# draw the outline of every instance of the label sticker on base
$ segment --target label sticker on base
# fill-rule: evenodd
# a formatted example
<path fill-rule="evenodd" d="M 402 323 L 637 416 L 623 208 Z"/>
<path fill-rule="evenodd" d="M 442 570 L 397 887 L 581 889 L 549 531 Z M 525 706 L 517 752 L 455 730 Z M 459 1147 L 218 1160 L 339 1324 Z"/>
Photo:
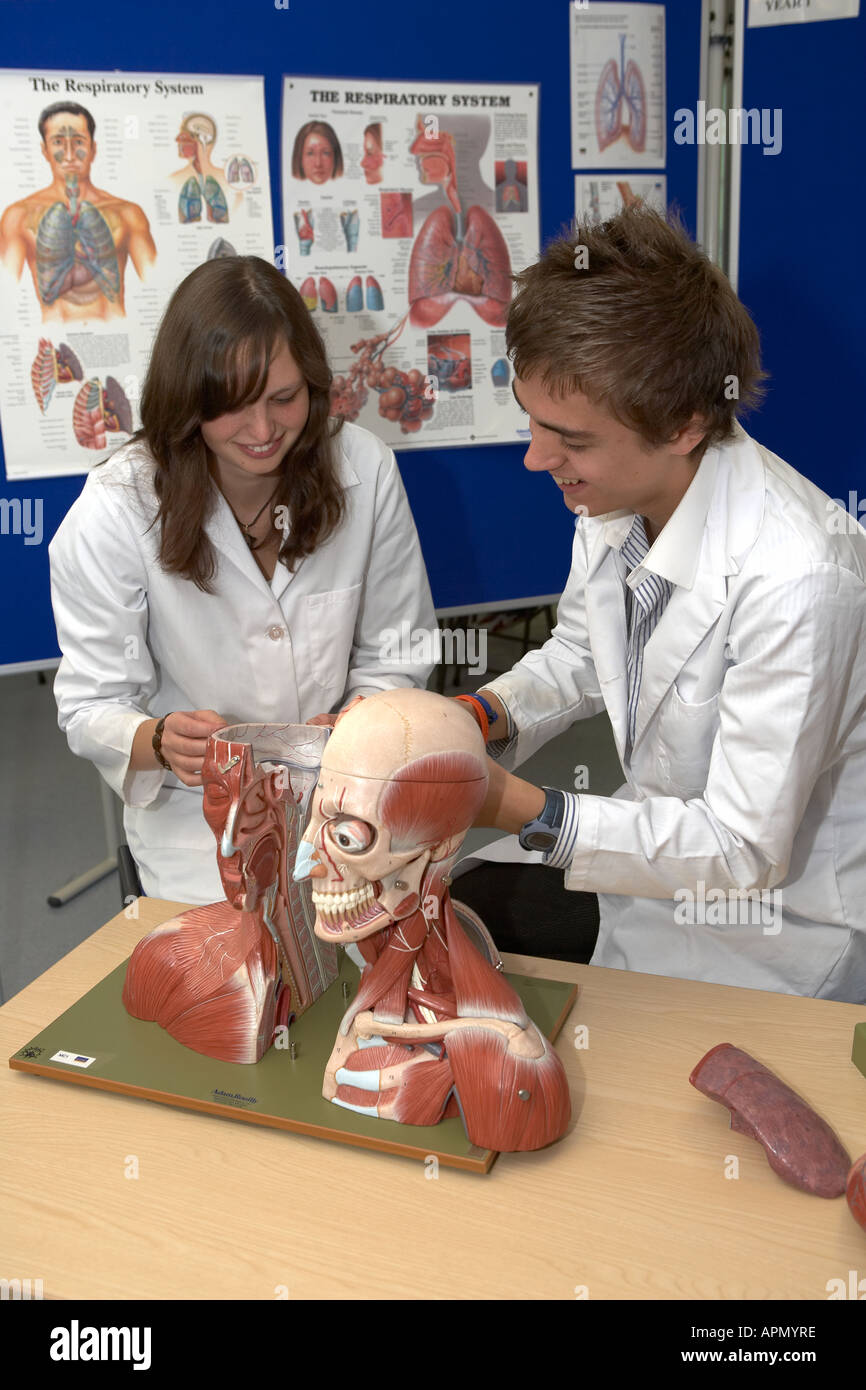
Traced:
<path fill-rule="evenodd" d="M 50 1060 L 57 1061 L 83 1068 L 89 1067 L 97 1058 L 61 1050 L 54 1054 Z"/>

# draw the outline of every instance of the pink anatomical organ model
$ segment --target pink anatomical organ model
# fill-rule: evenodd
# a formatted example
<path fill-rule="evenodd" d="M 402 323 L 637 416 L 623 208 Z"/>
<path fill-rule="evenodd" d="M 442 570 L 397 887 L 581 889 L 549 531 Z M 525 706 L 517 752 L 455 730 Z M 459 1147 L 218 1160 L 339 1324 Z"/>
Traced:
<path fill-rule="evenodd" d="M 186 1047 L 219 1060 L 249 1064 L 260 1060 L 273 1041 L 276 1029 L 307 1009 L 336 978 L 338 965 L 334 945 L 315 939 L 309 888 L 293 879 L 290 872 L 328 731 L 314 726 L 239 725 L 212 735 L 203 769 L 204 814 L 217 839 L 217 861 L 227 901 L 191 909 L 154 930 L 136 946 L 128 966 L 122 1002 L 133 1017 L 157 1022 Z"/>
<path fill-rule="evenodd" d="M 693 1086 L 731 1111 L 731 1129 L 758 1141 L 764 1148 L 771 1168 L 787 1182 L 815 1195 L 832 1198 L 845 1194 L 851 1160 L 832 1128 L 799 1096 L 768 1068 L 745 1052 L 729 1044 L 719 1044 L 708 1052 L 695 1067 L 689 1079 Z"/>
<path fill-rule="evenodd" d="M 625 138 L 635 152 L 642 152 L 646 147 L 647 124 L 647 106 L 644 82 L 639 65 L 632 60 L 624 61 L 626 34 L 620 34 L 620 51 L 619 66 L 614 58 L 609 59 L 603 69 L 597 86 L 595 102 L 595 122 L 599 151 L 603 151 L 621 137 Z"/>
<path fill-rule="evenodd" d="M 323 1096 L 337 1105 L 372 1116 L 425 1126 L 460 1113 L 471 1143 L 498 1150 L 536 1149 L 562 1136 L 571 1116 L 566 1076 L 557 1054 L 528 1017 L 519 998 L 497 968 L 496 948 L 478 949 L 459 920 L 449 895 L 450 871 L 466 832 L 486 798 L 487 776 L 483 739 L 471 716 L 456 703 L 427 691 L 399 688 L 362 700 L 339 720 L 326 749 L 294 875 L 312 880 L 316 935 L 322 942 L 343 944 L 363 967 L 357 995 L 345 1013 L 324 1075 Z M 472 936 L 483 944 L 489 940 L 482 924 L 468 913 L 475 925 Z"/>
<path fill-rule="evenodd" d="M 83 372 L 78 358 L 67 344 L 61 343 L 56 349 L 51 341 L 40 337 L 37 354 L 31 368 L 31 384 L 41 411 L 46 412 L 53 396 L 57 382 L 65 383 L 83 379 Z"/>
<path fill-rule="evenodd" d="M 852 1214 L 861 1227 L 866 1231 L 866 1153 L 855 1161 L 850 1170 L 846 1186 L 847 1201 Z"/>
<path fill-rule="evenodd" d="M 398 340 L 408 320 L 415 327 L 433 327 L 456 306 L 467 306 L 492 327 L 504 327 L 511 298 L 511 263 L 506 243 L 490 212 L 476 204 L 464 209 L 459 195 L 454 138 L 440 128 L 438 117 L 418 115 L 410 153 L 415 157 L 421 183 L 440 186 L 447 202 L 427 215 L 413 244 L 409 265 L 408 285 L 409 311 L 388 330 L 350 345 L 356 359 L 345 374 L 335 376 L 331 390 L 331 413 L 355 421 L 367 402 L 369 388 L 379 393 L 379 416 L 399 424 L 402 434 L 415 433 L 433 416 L 438 389 L 417 365 L 385 363 L 385 354 Z M 412 233 L 412 195 L 385 190 L 380 194 L 383 237 L 409 237 Z M 386 301 L 374 292 L 371 298 L 368 284 L 367 310 L 378 311 Z M 468 383 L 458 375 L 451 389 Z M 468 377 L 468 358 L 462 377 Z"/>
<path fill-rule="evenodd" d="M 130 404 L 121 386 L 114 378 L 108 376 L 104 388 L 98 378 L 85 381 L 74 402 L 72 416 L 73 430 L 77 441 L 83 447 L 97 450 L 105 448 L 107 443 L 107 432 L 132 432 L 132 413 Z"/>

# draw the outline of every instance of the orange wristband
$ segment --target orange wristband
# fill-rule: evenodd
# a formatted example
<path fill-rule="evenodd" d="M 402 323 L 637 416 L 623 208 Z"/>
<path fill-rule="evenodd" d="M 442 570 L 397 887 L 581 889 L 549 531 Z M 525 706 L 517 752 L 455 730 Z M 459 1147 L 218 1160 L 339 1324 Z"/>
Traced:
<path fill-rule="evenodd" d="M 452 698 L 468 704 L 472 706 L 478 713 L 479 721 L 485 744 L 489 741 L 489 721 L 487 713 L 480 701 L 471 695 L 462 694 Z"/>

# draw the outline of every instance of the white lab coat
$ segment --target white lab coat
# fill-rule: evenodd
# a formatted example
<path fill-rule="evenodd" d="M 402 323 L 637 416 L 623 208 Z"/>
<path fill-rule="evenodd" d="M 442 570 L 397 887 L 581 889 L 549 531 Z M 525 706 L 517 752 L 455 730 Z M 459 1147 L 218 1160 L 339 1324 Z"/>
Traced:
<path fill-rule="evenodd" d="M 857 1002 L 866 995 L 866 532 L 809 481 L 738 428 L 734 439 L 707 451 L 690 487 L 644 561 L 644 567 L 672 580 L 674 592 L 645 650 L 634 749 L 626 756 L 627 689 L 624 563 L 610 542 L 621 542 L 634 520 L 630 512 L 578 520 L 571 569 L 551 640 L 489 686 L 506 700 L 520 733 L 503 761 L 511 769 L 578 720 L 607 708 L 627 782 L 610 798 L 581 792 L 578 845 L 565 877 L 566 888 L 600 891 L 601 927 L 591 964 Z M 483 858 L 530 858 L 501 840 Z M 765 890 L 762 910 L 736 894 L 745 889 Z"/>
<path fill-rule="evenodd" d="M 155 512 L 151 458 L 144 444 L 129 444 L 91 473 L 49 547 L 54 611 L 63 658 L 54 683 L 60 722 L 73 752 L 92 760 L 125 803 L 124 827 L 147 894 L 197 904 L 224 897 L 216 867 L 216 842 L 203 817 L 201 788 L 189 788 L 164 770 L 129 772 L 128 765 L 134 733 L 144 720 L 178 709 L 214 708 L 226 721 L 296 723 L 339 708 L 356 695 L 399 686 L 425 685 L 431 666 L 383 653 L 381 632 L 407 621 L 412 629 L 437 625 L 418 539 L 393 452 L 367 430 L 347 423 L 335 439 L 336 459 L 347 502 L 345 522 L 291 573 L 280 563 L 270 584 L 261 573 L 221 493 L 206 527 L 218 560 L 214 594 L 204 594 L 191 581 L 165 572 L 158 561 L 159 527 L 148 528 Z"/>

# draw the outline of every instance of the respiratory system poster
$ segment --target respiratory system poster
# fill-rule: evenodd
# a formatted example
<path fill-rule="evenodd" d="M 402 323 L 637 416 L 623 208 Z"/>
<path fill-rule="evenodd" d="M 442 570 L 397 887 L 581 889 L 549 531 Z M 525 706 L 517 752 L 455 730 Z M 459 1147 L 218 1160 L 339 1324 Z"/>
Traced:
<path fill-rule="evenodd" d="M 332 412 L 367 427 L 400 449 L 462 444 L 512 442 L 529 437 L 526 422 L 511 393 L 512 371 L 505 352 L 505 323 L 513 292 L 512 277 L 538 256 L 537 87 L 524 85 L 382 82 L 284 77 L 282 119 L 282 175 L 286 273 L 299 290 L 325 339 L 333 369 Z"/>

